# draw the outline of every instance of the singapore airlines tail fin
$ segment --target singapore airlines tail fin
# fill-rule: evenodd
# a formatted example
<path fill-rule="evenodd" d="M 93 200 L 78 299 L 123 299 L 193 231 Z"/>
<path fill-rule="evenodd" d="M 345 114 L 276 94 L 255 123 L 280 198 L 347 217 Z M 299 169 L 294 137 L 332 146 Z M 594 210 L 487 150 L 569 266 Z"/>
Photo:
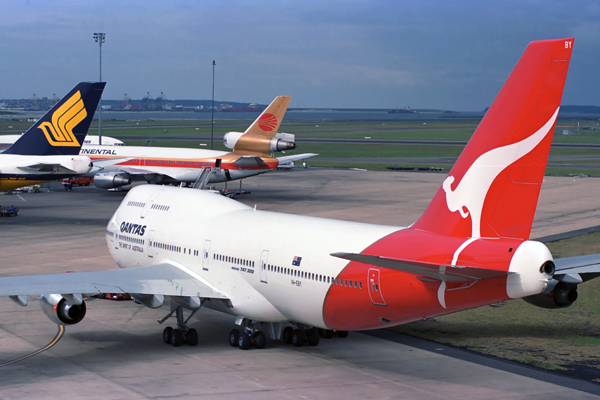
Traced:
<path fill-rule="evenodd" d="M 263 136 L 271 138 L 274 137 L 277 132 L 291 100 L 291 96 L 277 96 L 272 102 L 250 126 L 243 134 L 249 134 Z"/>
<path fill-rule="evenodd" d="M 2 154 L 27 155 L 78 155 L 82 144 L 87 133 L 105 85 L 105 82 L 90 83 L 82 82 L 75 87 L 29 129 L 11 146 Z"/>
<path fill-rule="evenodd" d="M 537 41 L 530 43 L 431 203 L 421 218 L 414 224 L 412 228 L 445 235 L 461 237 L 501 237 L 525 239 L 529 237 L 554 131 L 572 50 L 574 39 L 564 39 Z"/>

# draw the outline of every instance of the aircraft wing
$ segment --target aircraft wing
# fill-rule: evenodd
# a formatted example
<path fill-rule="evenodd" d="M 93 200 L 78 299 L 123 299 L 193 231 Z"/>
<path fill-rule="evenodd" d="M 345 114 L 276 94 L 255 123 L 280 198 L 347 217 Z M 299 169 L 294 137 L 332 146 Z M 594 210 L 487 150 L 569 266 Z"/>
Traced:
<path fill-rule="evenodd" d="M 600 276 L 600 254 L 589 255 L 563 258 L 554 260 L 555 266 L 556 267 L 554 276 L 557 280 L 566 281 L 573 283 L 580 283 Z"/>
<path fill-rule="evenodd" d="M 468 282 L 483 279 L 510 275 L 510 272 L 471 267 L 467 267 L 448 265 L 443 265 L 382 257 L 362 254 L 350 253 L 331 253 L 332 256 L 344 259 L 382 267 L 400 271 L 429 278 L 447 282 Z"/>
<path fill-rule="evenodd" d="M 287 164 L 292 162 L 297 161 L 316 156 L 320 155 L 316 153 L 304 153 L 302 154 L 292 155 L 277 157 L 278 161 L 279 161 L 279 165 Z"/>
<path fill-rule="evenodd" d="M 203 278 L 184 266 L 174 262 L 168 262 L 151 266 L 123 269 L 83 272 L 20 276 L 0 278 L 0 296 L 10 296 L 52 294 L 132 293 L 174 296 L 196 296 L 204 298 L 227 299 L 224 295 Z"/>

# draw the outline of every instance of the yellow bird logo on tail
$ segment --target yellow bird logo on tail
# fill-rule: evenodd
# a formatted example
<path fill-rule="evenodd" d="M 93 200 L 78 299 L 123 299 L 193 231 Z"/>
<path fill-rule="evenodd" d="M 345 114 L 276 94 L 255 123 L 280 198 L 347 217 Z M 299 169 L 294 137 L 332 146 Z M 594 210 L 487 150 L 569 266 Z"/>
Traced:
<path fill-rule="evenodd" d="M 82 121 L 87 117 L 87 113 L 81 95 L 80 91 L 78 91 L 53 113 L 52 118 L 52 125 L 48 122 L 43 122 L 39 127 L 44 133 L 50 145 L 55 146 L 81 146 L 73 133 L 73 129 Z"/>

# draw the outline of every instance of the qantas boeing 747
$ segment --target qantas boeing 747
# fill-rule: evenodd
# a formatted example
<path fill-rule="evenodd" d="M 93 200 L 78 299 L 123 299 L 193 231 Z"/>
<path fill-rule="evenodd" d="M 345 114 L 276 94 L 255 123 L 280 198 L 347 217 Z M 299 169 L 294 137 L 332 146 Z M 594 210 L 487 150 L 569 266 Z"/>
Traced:
<path fill-rule="evenodd" d="M 568 307 L 576 298 L 578 284 L 600 275 L 600 254 L 555 260 L 544 244 L 529 239 L 572 51 L 573 39 L 536 41 L 530 44 L 422 217 L 410 227 L 382 226 L 260 211 L 213 193 L 193 189 L 143 185 L 131 189 L 107 225 L 106 240 L 118 270 L 1 278 L 0 295 L 8 295 L 17 303 L 25 306 L 29 295 L 41 295 L 42 310 L 57 324 L 76 324 L 85 317 L 84 294 L 104 292 L 127 293 L 149 308 L 168 306 L 177 319 L 177 327 L 162 330 L 165 343 L 197 345 L 198 334 L 186 324 L 185 309 L 195 313 L 201 306 L 231 314 L 239 327 L 229 333 L 230 344 L 247 350 L 248 346 L 265 347 L 266 335 L 298 345 L 319 343 L 319 328 L 323 334 L 387 327 L 520 297 L 537 306 L 552 308 Z M 286 228 L 286 235 L 276 234 Z"/>

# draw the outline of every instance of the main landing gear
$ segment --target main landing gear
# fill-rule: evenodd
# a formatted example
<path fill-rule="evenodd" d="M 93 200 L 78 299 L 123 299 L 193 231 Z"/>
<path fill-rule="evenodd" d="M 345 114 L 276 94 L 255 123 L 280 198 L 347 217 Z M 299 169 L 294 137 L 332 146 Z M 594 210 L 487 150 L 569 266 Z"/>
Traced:
<path fill-rule="evenodd" d="M 195 347 L 198 343 L 198 334 L 196 330 L 187 326 L 188 321 L 194 316 L 198 309 L 194 310 L 188 318 L 184 320 L 183 307 L 177 306 L 174 310 L 169 313 L 166 317 L 159 321 L 161 324 L 174 314 L 175 312 L 177 321 L 177 328 L 174 329 L 168 325 L 163 331 L 163 340 L 166 344 L 170 344 L 175 347 L 179 347 L 184 343 Z"/>
<path fill-rule="evenodd" d="M 229 342 L 232 347 L 238 347 L 243 350 L 247 350 L 252 346 L 262 350 L 266 345 L 266 335 L 255 327 L 260 323 L 253 323 L 247 320 L 244 320 L 241 327 L 242 331 L 235 329 L 232 330 L 229 335 Z"/>
<path fill-rule="evenodd" d="M 299 325 L 295 327 L 288 326 L 283 329 L 281 336 L 282 341 L 287 344 L 292 344 L 296 347 L 300 347 L 307 343 L 310 346 L 316 346 L 320 343 L 320 338 L 329 339 L 335 336 L 342 338 L 346 338 L 348 335 L 348 331 L 338 331 L 316 328 L 311 328 Z"/>

